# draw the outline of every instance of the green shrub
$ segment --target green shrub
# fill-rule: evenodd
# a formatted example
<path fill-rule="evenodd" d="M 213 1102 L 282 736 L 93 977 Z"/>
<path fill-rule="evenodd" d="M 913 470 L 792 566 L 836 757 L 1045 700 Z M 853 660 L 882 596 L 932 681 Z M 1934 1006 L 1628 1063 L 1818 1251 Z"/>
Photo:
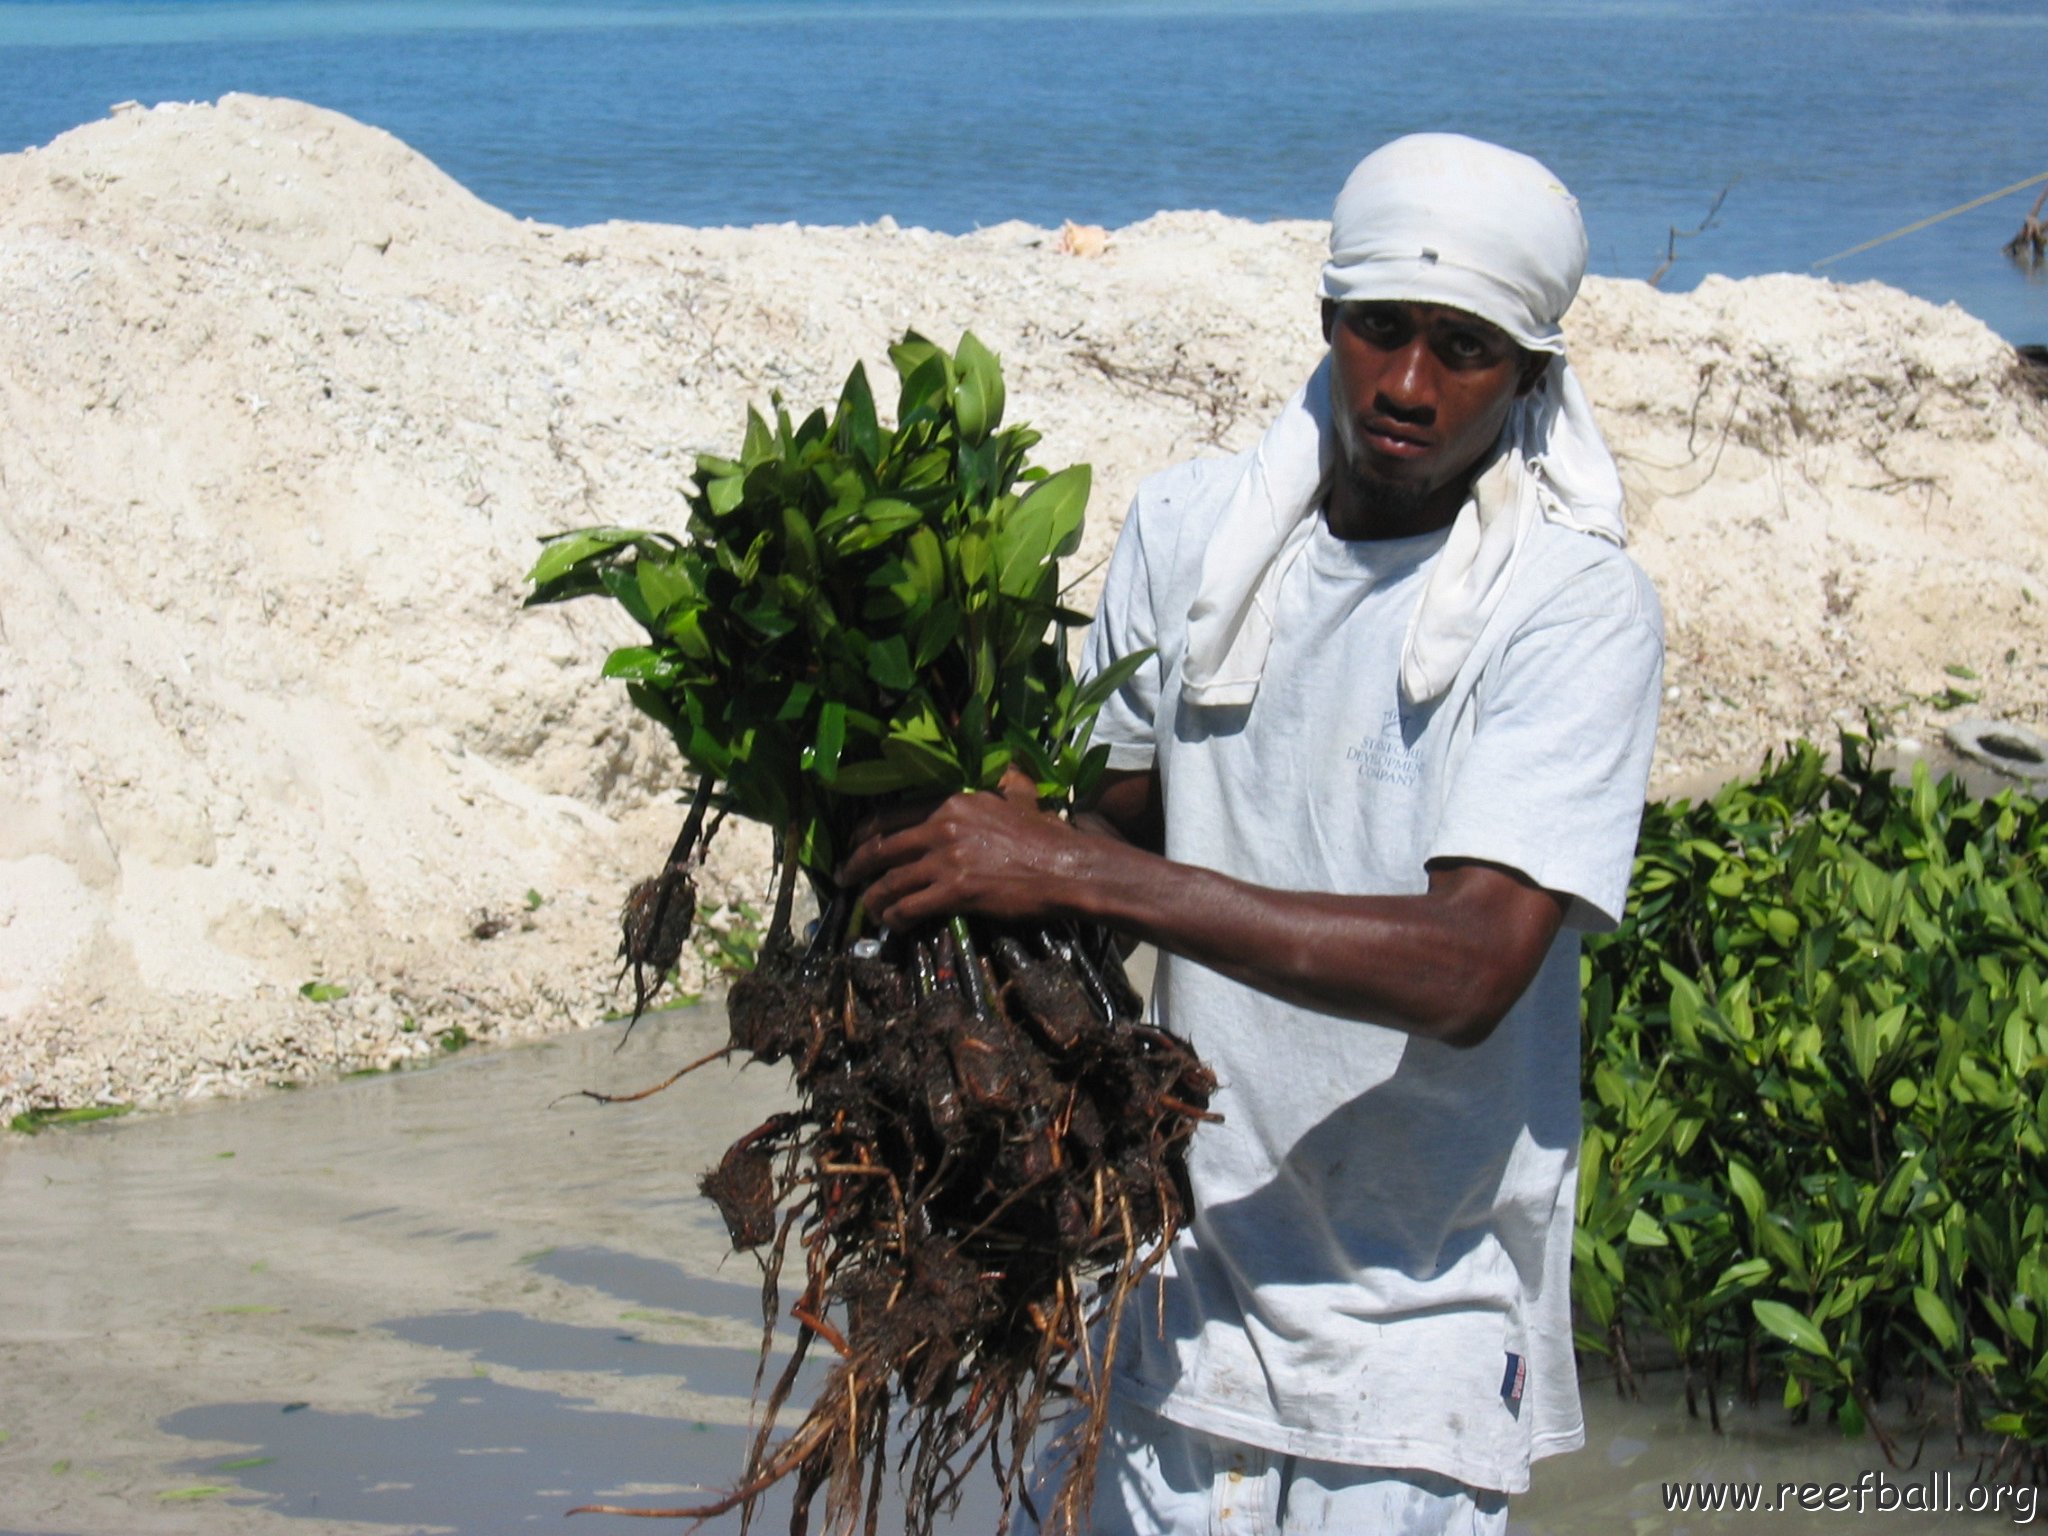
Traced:
<path fill-rule="evenodd" d="M 830 417 L 821 409 L 796 422 L 777 398 L 772 422 L 751 410 L 738 458 L 698 455 L 686 536 L 608 527 L 552 537 L 530 574 L 533 605 L 607 593 L 647 630 L 648 642 L 612 651 L 604 675 L 626 680 L 634 705 L 667 728 L 692 773 L 722 785 L 722 804 L 775 830 L 788 855 L 825 886 L 878 797 L 994 788 L 1010 765 L 1027 772 L 1047 799 L 1081 797 L 1100 774 L 1108 749 L 1085 747 L 1095 710 L 1144 658 L 1128 658 L 1084 688 L 1075 682 L 1059 631 L 1086 620 L 1061 604 L 1058 561 L 1077 547 L 1091 480 L 1085 464 L 1050 473 L 1027 460 L 1040 435 L 1027 427 L 1001 427 L 1005 393 L 996 360 L 970 333 L 952 355 L 912 332 L 889 350 L 901 379 L 897 427 L 881 426 L 864 368 L 855 366 Z"/>
<path fill-rule="evenodd" d="M 1806 742 L 1704 802 L 1648 806 L 1626 921 L 1585 947 L 1586 1096 L 1574 1286 L 1582 1348 L 1613 1355 L 1623 1383 L 1630 1379 L 1630 1340 L 1645 1330 L 1668 1341 L 1693 1385 L 1739 1370 L 1749 1390 L 1781 1380 L 1786 1406 L 1830 1413 L 1852 1434 L 1870 1421 L 1887 1384 L 1949 1387 L 1958 1425 L 2004 1435 L 2036 1465 L 2048 1434 L 2048 1174 L 2048 903 L 2042 894 L 2043 808 L 2011 792 L 1982 801 L 1919 766 L 1905 785 L 1874 764 L 1871 740 L 1845 734 L 1837 770 Z"/>

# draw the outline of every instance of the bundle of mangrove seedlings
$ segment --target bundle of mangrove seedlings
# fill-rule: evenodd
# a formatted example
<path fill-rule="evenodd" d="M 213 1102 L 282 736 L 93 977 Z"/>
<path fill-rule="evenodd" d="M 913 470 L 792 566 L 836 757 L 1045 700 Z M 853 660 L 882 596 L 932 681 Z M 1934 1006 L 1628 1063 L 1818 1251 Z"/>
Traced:
<path fill-rule="evenodd" d="M 758 967 L 729 993 L 730 1052 L 792 1070 L 798 1105 L 742 1136 L 702 1181 L 739 1249 L 762 1260 L 764 1321 L 772 1334 L 787 1298 L 797 1345 L 760 1406 L 756 1438 L 729 1496 L 690 1509 L 610 1511 L 703 1518 L 739 1509 L 744 1529 L 765 1489 L 793 1479 L 793 1531 L 805 1531 L 820 1493 L 831 1533 L 879 1530 L 887 1461 L 897 1456 L 910 1533 L 928 1533 L 979 1459 L 994 1466 L 1008 1523 L 1035 1428 L 1052 1407 L 1077 1406 L 1070 1474 L 1051 1508 L 1034 1512 L 1052 1531 L 1084 1528 L 1111 1355 L 1127 1299 L 1186 1217 L 1184 1154 L 1214 1081 L 1185 1044 L 1145 1024 L 1115 951 L 1101 932 L 950 920 L 913 932 L 878 931 L 833 876 L 860 824 L 883 804 L 1032 780 L 1042 805 L 1064 807 L 1089 793 L 1106 755 L 1086 745 L 1092 718 L 1129 667 L 1078 683 L 1067 661 L 1057 561 L 1077 544 L 1089 485 L 1085 465 L 1050 474 L 1026 464 L 1038 434 L 1001 425 L 1005 393 L 994 357 L 969 335 L 952 355 L 913 333 L 891 351 L 902 385 L 895 429 L 882 426 L 863 369 L 855 367 L 832 414 L 751 413 L 739 457 L 698 459 L 686 535 L 599 528 L 550 539 L 532 574 L 534 603 L 608 593 L 646 630 L 648 643 L 614 651 L 604 667 L 673 738 L 697 787 L 668 864 L 627 897 L 622 948 L 642 1008 L 680 957 L 696 910 L 691 874 L 728 811 L 765 822 L 776 833 L 778 893 Z M 777 1430 L 803 1360 L 822 1347 L 837 1359 L 800 1424 Z M 804 941 L 791 931 L 797 880 L 810 883 L 820 916 Z M 802 1279 L 782 1274 L 794 1249 Z"/>

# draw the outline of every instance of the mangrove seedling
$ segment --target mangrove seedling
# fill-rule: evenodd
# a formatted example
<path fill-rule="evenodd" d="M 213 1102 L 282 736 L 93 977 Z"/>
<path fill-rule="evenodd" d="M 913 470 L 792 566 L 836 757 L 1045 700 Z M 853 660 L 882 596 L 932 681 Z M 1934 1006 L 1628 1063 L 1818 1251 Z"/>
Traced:
<path fill-rule="evenodd" d="M 763 1490 L 792 1477 L 797 1531 L 821 1493 L 830 1532 L 876 1531 L 893 1428 L 911 1534 L 928 1534 L 978 1459 L 995 1466 L 1007 1525 L 1034 1430 L 1053 1405 L 1078 1400 L 1072 1474 L 1043 1523 L 1054 1532 L 1083 1529 L 1119 1322 L 1127 1299 L 1186 1218 L 1185 1143 L 1206 1110 L 1214 1079 L 1182 1041 L 1144 1024 L 1114 949 L 1100 932 L 949 920 L 915 932 L 877 931 L 833 875 L 861 820 L 887 799 L 989 790 L 1020 771 L 1054 808 L 1086 798 L 1107 757 L 1087 742 L 1094 714 L 1142 656 L 1081 684 L 1068 663 L 1058 561 L 1076 548 L 1090 483 L 1085 465 L 1050 473 L 1027 462 L 1038 434 L 1002 424 L 1005 391 L 995 357 L 969 334 L 951 354 L 913 333 L 890 351 L 900 382 L 896 426 L 883 426 L 863 368 L 853 369 L 832 413 L 751 412 L 737 457 L 700 456 L 683 534 L 602 527 L 550 538 L 531 575 L 534 603 L 608 594 L 645 630 L 646 642 L 613 651 L 604 668 L 672 738 L 694 783 L 683 828 L 664 866 L 626 897 L 620 954 L 643 1008 L 679 958 L 697 912 L 693 873 L 727 813 L 764 821 L 776 836 L 777 895 L 753 970 L 731 986 L 729 1052 L 791 1067 L 799 1105 L 743 1135 L 702 1180 L 738 1249 L 761 1257 L 766 1330 L 781 1312 L 781 1273 L 794 1244 L 804 1273 L 786 1313 L 798 1325 L 795 1352 L 766 1395 L 747 1463 L 727 1497 L 688 1509 L 610 1511 L 702 1518 L 740 1509 L 744 1529 Z M 821 1344 L 838 1359 L 800 1425 L 780 1438 L 775 1429 L 807 1354 Z M 790 931 L 797 879 L 809 881 L 821 915 L 806 944 Z"/>

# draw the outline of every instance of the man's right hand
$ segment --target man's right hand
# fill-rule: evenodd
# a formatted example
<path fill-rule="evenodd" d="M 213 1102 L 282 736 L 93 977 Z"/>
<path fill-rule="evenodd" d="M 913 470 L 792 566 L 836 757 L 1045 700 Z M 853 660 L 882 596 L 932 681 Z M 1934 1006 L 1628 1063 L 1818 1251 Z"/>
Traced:
<path fill-rule="evenodd" d="M 1007 792 L 958 794 L 932 806 L 905 807 L 873 818 L 859 830 L 859 844 L 838 873 L 841 885 L 862 890 L 861 901 L 875 923 L 904 930 L 935 918 L 965 914 L 1012 922 L 1074 915 L 1067 897 L 1073 881 L 1086 879 L 1090 849 L 1104 847 L 1103 840 L 1074 827 L 1058 815 L 1040 809 L 1027 781 L 1024 794 L 1014 798 Z"/>

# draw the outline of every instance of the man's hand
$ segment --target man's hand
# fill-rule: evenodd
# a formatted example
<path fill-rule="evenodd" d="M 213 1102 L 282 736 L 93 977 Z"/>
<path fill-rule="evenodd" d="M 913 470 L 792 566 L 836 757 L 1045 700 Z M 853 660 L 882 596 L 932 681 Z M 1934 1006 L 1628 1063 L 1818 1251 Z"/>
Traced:
<path fill-rule="evenodd" d="M 1011 769 L 997 793 L 958 794 L 933 806 L 909 807 L 875 817 L 858 830 L 859 844 L 839 873 L 842 885 L 863 888 L 862 901 L 874 922 L 900 930 L 937 917 L 962 914 L 1012 921 L 1061 915 L 1063 883 L 1084 876 L 1089 839 L 1058 816 L 1039 809 L 1031 782 Z"/>

